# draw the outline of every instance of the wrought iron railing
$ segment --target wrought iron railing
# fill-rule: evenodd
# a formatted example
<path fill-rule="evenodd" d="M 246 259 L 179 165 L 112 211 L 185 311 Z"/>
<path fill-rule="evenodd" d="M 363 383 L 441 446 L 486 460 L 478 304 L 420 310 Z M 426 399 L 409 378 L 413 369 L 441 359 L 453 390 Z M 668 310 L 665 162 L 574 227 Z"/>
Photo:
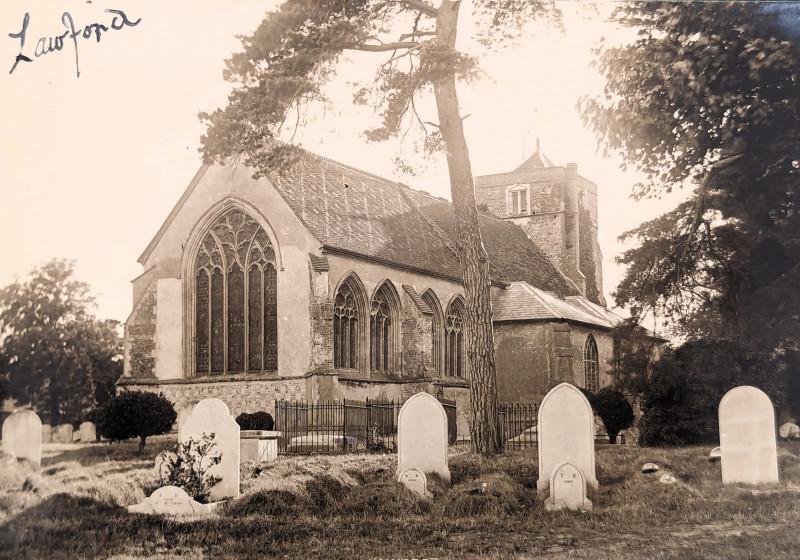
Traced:
<path fill-rule="evenodd" d="M 506 450 L 523 449 L 538 446 L 538 433 L 537 429 L 538 417 L 538 405 L 534 403 L 498 403 L 498 431 L 502 448 Z"/>

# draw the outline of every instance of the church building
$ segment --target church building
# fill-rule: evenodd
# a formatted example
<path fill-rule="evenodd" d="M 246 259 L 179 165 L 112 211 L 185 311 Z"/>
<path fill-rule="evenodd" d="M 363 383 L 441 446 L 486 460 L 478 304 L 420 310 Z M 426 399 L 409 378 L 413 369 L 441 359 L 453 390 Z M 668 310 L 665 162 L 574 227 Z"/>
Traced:
<path fill-rule="evenodd" d="M 451 203 L 435 196 L 309 153 L 288 171 L 256 180 L 244 166 L 202 166 L 139 259 L 145 271 L 133 281 L 133 309 L 125 324 L 125 368 L 119 387 L 161 392 L 180 408 L 208 396 L 222 399 L 234 415 L 262 410 L 274 413 L 275 400 L 403 399 L 421 390 L 457 402 L 459 433 L 468 434 L 469 373 L 463 329 L 465 306 L 454 242 L 455 228 Z M 597 185 L 577 174 L 577 165 L 555 166 L 538 151 L 515 171 L 476 178 L 481 233 L 490 263 L 499 401 L 539 401 L 549 388 L 565 380 L 594 391 L 610 383 L 614 374 L 613 327 L 623 319 L 607 310 L 602 294 L 601 254 L 597 239 Z"/>

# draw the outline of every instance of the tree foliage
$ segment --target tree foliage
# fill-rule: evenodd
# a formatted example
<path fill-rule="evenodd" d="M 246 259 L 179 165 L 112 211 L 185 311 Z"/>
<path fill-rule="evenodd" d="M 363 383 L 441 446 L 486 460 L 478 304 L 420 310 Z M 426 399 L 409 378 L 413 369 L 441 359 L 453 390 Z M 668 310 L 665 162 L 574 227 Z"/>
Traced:
<path fill-rule="evenodd" d="M 163 466 L 164 474 L 161 480 L 162 485 L 178 486 L 183 489 L 193 498 L 202 503 L 206 502 L 213 487 L 220 482 L 223 478 L 212 474 L 208 471 L 223 460 L 221 453 L 216 449 L 215 434 L 204 434 L 199 440 L 191 437 L 186 441 L 178 444 L 174 456 L 168 456 Z"/>
<path fill-rule="evenodd" d="M 608 80 L 603 96 L 582 100 L 583 116 L 604 143 L 606 153 L 615 152 L 647 175 L 648 181 L 635 189 L 634 196 L 655 196 L 681 186 L 693 186 L 691 197 L 676 208 L 622 236 L 638 244 L 618 259 L 629 268 L 615 295 L 619 304 L 630 305 L 636 315 L 652 310 L 670 321 L 677 335 L 735 340 L 767 353 L 797 346 L 800 303 L 795 287 L 800 279 L 800 219 L 797 215 L 800 165 L 800 49 L 781 19 L 781 13 L 757 3 L 650 3 L 623 4 L 614 15 L 620 24 L 638 29 L 637 39 L 629 45 L 600 48 L 598 64 Z"/>
<path fill-rule="evenodd" d="M 675 349 L 668 350 L 647 372 L 633 378 L 631 385 L 641 396 L 642 417 L 639 422 L 640 443 L 644 445 L 686 445 L 718 442 L 718 405 L 723 395 L 729 390 L 740 385 L 751 385 L 759 388 L 769 395 L 775 405 L 780 406 L 786 403 L 787 394 L 782 375 L 775 375 L 785 367 L 778 358 L 755 352 L 744 345 L 727 341 L 690 341 Z"/>
<path fill-rule="evenodd" d="M 5 397 L 15 398 L 22 405 L 31 404 L 46 421 L 54 425 L 65 422 L 75 424 L 87 419 L 92 411 L 109 399 L 114 393 L 116 381 L 122 373 L 122 345 L 117 330 L 118 321 L 99 321 L 89 313 L 94 303 L 87 284 L 74 279 L 72 263 L 62 260 L 54 260 L 34 270 L 25 282 L 18 281 L 0 289 L 0 377 Z"/>
<path fill-rule="evenodd" d="M 471 377 L 471 441 L 476 450 L 489 453 L 499 449 L 496 427 L 496 387 L 488 262 L 481 240 L 475 203 L 473 177 L 456 89 L 456 80 L 475 77 L 478 61 L 456 49 L 461 1 L 442 0 L 437 7 L 425 0 L 287 0 L 267 16 L 252 35 L 242 38 L 243 50 L 228 59 L 225 78 L 236 84 L 225 108 L 201 116 L 209 127 L 201 142 L 207 164 L 237 158 L 255 169 L 255 176 L 271 175 L 299 162 L 301 154 L 292 147 L 293 131 L 303 123 L 303 109 L 314 103 L 326 102 L 323 86 L 334 79 L 337 66 L 346 52 L 377 53 L 375 78 L 370 86 L 354 88 L 354 102 L 372 104 L 379 120 L 365 135 L 374 142 L 404 136 L 411 125 L 422 131 L 422 149 L 429 152 L 441 149 L 446 153 L 455 218 L 457 247 L 466 298 L 465 326 Z M 523 22 L 543 13 L 553 14 L 548 2 L 475 0 L 479 24 L 478 37 L 499 39 L 516 36 Z M 418 111 L 417 96 L 433 91 L 437 122 L 423 119 Z"/>
<path fill-rule="evenodd" d="M 137 391 L 123 391 L 105 404 L 98 415 L 98 429 L 102 435 L 112 441 L 119 441 L 139 437 L 139 453 L 145 448 L 147 437 L 166 433 L 170 431 L 177 418 L 177 414 L 171 401 L 162 395 L 149 392 Z"/>

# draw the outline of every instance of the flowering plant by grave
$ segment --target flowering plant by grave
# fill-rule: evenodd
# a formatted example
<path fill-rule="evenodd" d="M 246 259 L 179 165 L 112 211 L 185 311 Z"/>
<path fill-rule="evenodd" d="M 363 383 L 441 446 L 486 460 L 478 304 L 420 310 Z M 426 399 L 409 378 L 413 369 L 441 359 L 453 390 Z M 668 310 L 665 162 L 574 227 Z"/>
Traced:
<path fill-rule="evenodd" d="M 162 477 L 162 484 L 181 487 L 196 500 L 201 503 L 206 501 L 212 488 L 221 481 L 221 477 L 210 474 L 209 470 L 221 462 L 222 456 L 220 452 L 215 452 L 216 444 L 214 440 L 215 435 L 213 432 L 196 439 L 191 437 L 186 441 L 177 445 L 175 456 L 167 457 Z"/>

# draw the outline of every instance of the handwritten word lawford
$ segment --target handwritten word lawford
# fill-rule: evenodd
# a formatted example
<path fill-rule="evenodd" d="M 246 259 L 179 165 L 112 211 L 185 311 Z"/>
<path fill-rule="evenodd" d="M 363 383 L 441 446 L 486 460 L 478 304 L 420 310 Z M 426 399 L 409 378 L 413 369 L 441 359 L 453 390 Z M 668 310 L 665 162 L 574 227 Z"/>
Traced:
<path fill-rule="evenodd" d="M 66 30 L 63 34 L 52 37 L 42 37 L 38 39 L 33 55 L 38 58 L 55 51 L 61 51 L 67 43 L 71 41 L 74 49 L 77 76 L 80 77 L 80 66 L 79 59 L 78 38 L 89 39 L 95 37 L 98 43 L 101 39 L 102 33 L 112 30 L 120 30 L 127 26 L 133 27 L 141 23 L 141 18 L 135 21 L 130 21 L 124 12 L 119 10 L 108 9 L 104 11 L 114 15 L 109 27 L 98 23 L 92 23 L 85 26 L 76 28 L 73 18 L 69 12 L 64 12 L 61 19 Z M 17 33 L 9 33 L 9 37 L 20 40 L 20 53 L 16 58 L 9 72 L 10 74 L 14 72 L 20 62 L 33 62 L 34 59 L 23 54 L 27 37 L 27 32 L 30 21 L 30 14 L 25 12 L 21 30 Z"/>

